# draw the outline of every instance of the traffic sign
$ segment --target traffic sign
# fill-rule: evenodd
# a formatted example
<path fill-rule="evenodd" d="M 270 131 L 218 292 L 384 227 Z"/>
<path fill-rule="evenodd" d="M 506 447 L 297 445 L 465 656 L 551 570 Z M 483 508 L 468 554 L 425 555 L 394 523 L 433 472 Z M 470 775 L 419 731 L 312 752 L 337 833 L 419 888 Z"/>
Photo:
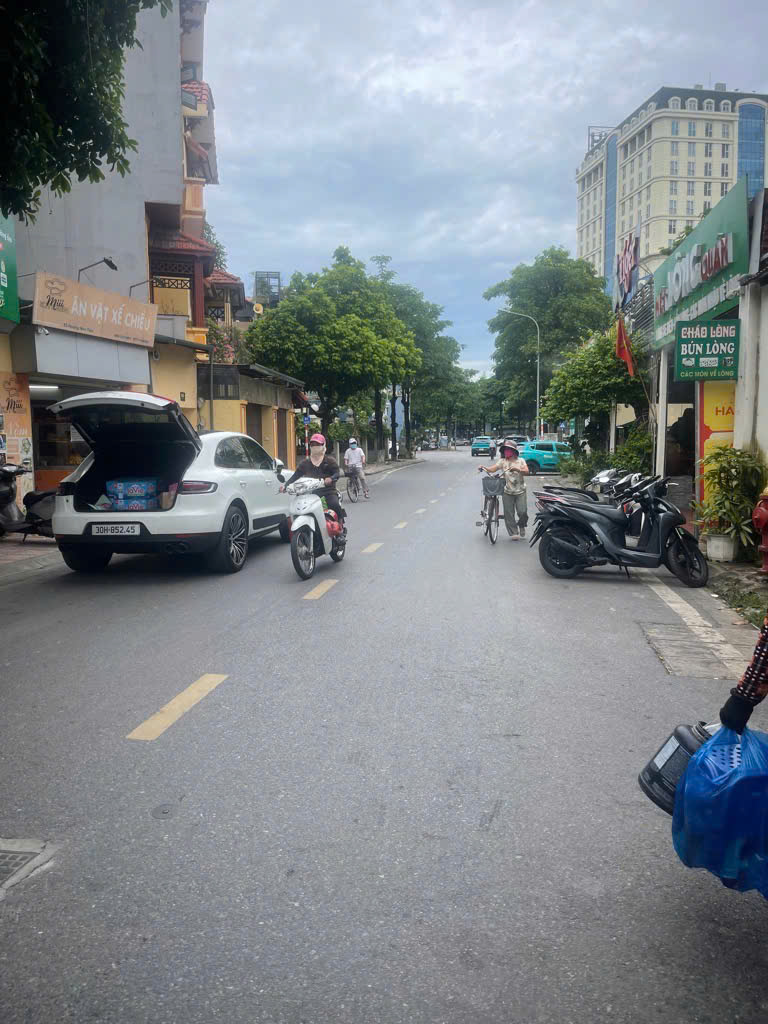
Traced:
<path fill-rule="evenodd" d="M 309 425 L 311 421 L 311 417 L 308 415 L 304 415 L 303 420 L 305 426 Z"/>

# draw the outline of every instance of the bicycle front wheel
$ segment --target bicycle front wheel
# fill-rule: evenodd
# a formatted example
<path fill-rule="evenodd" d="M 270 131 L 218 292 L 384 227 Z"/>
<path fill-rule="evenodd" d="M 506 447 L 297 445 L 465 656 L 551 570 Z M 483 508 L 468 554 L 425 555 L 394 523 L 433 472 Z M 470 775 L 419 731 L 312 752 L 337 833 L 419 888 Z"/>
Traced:
<path fill-rule="evenodd" d="M 498 538 L 499 526 L 499 499 L 496 497 L 491 500 L 489 510 L 488 535 L 491 544 L 495 544 Z"/>
<path fill-rule="evenodd" d="M 360 485 L 357 476 L 349 477 L 347 483 L 347 492 L 351 502 L 355 503 L 358 501 L 360 492 Z"/>

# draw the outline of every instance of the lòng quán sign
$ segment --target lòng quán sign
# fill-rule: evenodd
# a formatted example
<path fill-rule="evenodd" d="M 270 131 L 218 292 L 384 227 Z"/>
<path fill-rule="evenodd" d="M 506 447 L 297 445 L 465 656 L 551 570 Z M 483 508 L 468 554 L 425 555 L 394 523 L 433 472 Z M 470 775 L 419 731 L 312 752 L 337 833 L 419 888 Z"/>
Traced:
<path fill-rule="evenodd" d="M 724 380 L 737 378 L 740 334 L 740 320 L 734 319 L 691 322 L 677 322 L 676 327 L 675 368 L 675 381 L 695 380 Z"/>

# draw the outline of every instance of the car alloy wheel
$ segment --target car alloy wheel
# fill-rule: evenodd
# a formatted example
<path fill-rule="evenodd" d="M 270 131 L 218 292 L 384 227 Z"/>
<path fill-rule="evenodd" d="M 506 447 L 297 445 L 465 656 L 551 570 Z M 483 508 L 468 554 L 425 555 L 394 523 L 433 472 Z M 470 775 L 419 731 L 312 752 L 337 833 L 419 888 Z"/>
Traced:
<path fill-rule="evenodd" d="M 230 558 L 234 566 L 241 566 L 246 559 L 248 543 L 247 534 L 247 526 L 243 514 L 236 508 L 230 518 L 227 543 Z"/>

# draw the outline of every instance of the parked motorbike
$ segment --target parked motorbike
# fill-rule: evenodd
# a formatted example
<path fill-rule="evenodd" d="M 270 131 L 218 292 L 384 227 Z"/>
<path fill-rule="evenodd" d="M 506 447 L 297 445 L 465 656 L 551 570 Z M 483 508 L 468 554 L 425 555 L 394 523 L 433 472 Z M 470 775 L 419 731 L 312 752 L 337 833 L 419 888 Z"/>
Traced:
<path fill-rule="evenodd" d="M 291 554 L 294 568 L 301 579 L 310 579 L 314 573 L 317 557 L 327 554 L 336 562 L 340 562 L 344 557 L 347 539 L 347 531 L 335 512 L 325 507 L 322 498 L 315 492 L 324 487 L 324 481 L 309 477 L 303 477 L 286 486 L 286 491 L 292 496 L 291 509 Z"/>
<path fill-rule="evenodd" d="M 25 538 L 31 534 L 53 537 L 52 520 L 56 490 L 40 491 L 33 490 L 23 496 L 24 512 L 21 511 L 16 503 L 18 477 L 32 472 L 30 468 L 9 463 L 0 466 L 0 536 L 6 533 L 21 533 Z"/>
<path fill-rule="evenodd" d="M 663 564 L 688 587 L 704 587 L 708 578 L 708 566 L 695 538 L 683 529 L 685 519 L 678 508 L 666 500 L 669 478 L 651 478 L 622 491 L 620 508 L 591 502 L 571 502 L 558 495 L 537 495 L 537 512 L 531 546 L 539 542 L 539 556 L 542 567 L 555 578 L 571 578 L 590 567 L 613 564 L 629 573 L 629 567 L 656 568 Z M 640 539 L 635 547 L 627 547 L 626 536 L 632 523 L 626 508 L 642 513 L 643 524 Z"/>

